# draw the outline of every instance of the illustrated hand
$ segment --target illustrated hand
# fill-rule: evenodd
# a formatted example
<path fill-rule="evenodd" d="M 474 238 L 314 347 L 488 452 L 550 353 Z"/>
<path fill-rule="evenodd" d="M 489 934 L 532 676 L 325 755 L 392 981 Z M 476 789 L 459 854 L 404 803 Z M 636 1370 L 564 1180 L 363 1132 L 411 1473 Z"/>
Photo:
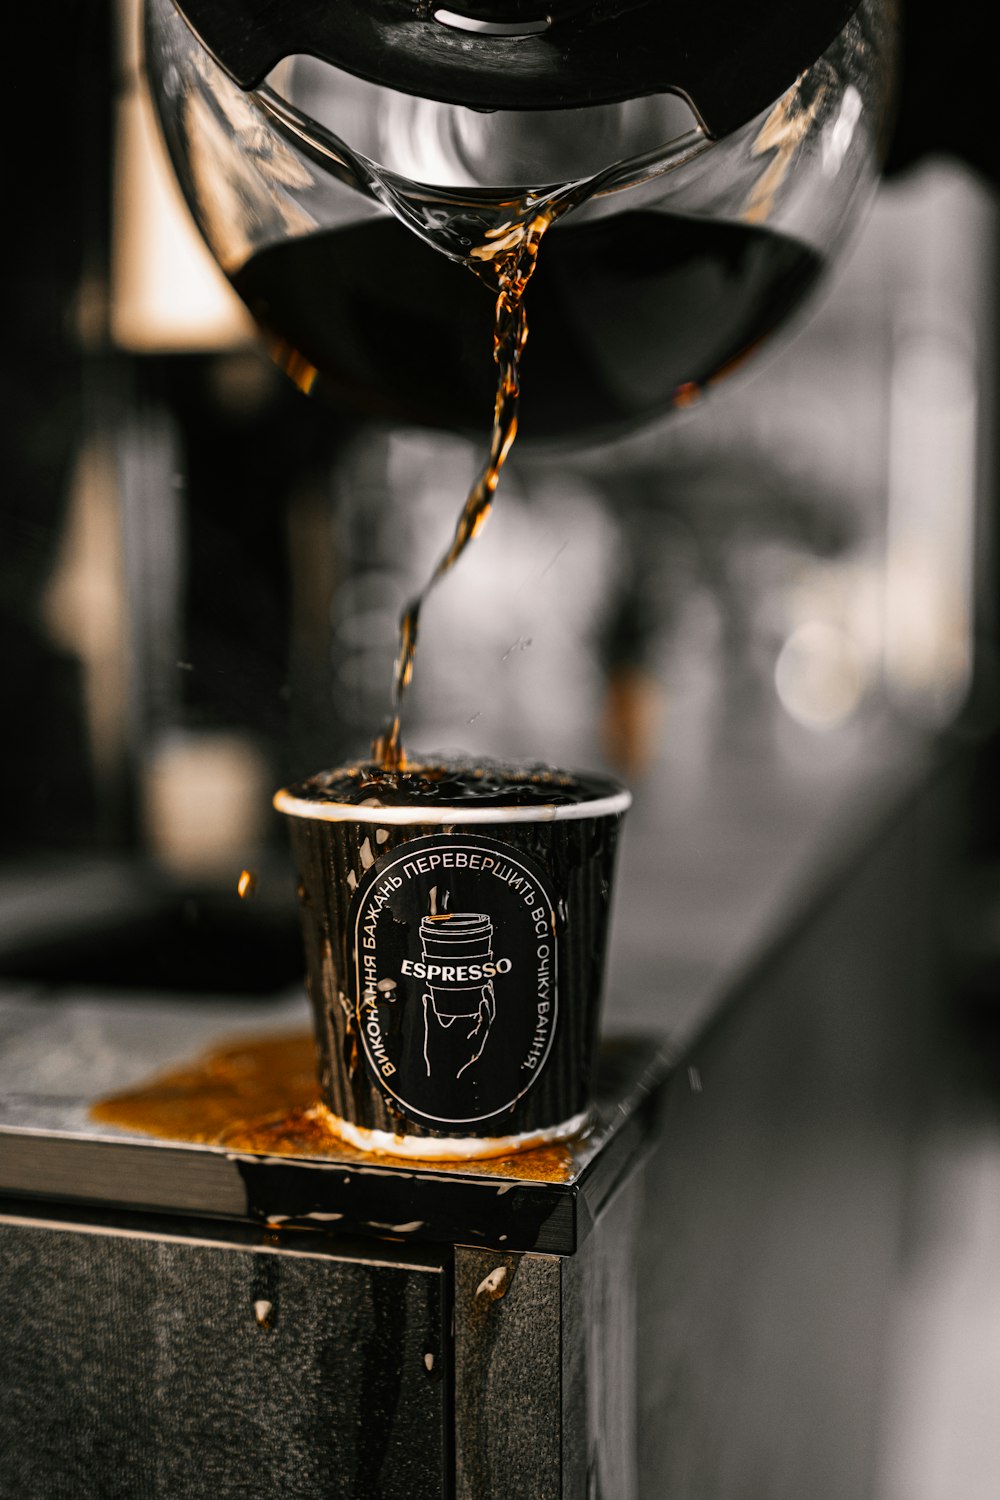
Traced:
<path fill-rule="evenodd" d="M 438 1009 L 433 989 L 422 996 L 424 1019 L 424 1057 L 428 1076 L 437 1075 L 459 1077 L 482 1055 L 491 1027 L 496 1017 L 496 1004 L 492 984 L 482 987 L 476 1011 L 459 1014 L 449 1014 Z"/>

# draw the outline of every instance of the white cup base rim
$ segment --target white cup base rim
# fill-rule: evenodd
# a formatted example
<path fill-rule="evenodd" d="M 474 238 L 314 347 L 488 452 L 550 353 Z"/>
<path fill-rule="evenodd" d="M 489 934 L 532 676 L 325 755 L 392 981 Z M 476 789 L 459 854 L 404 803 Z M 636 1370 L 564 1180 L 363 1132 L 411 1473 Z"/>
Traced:
<path fill-rule="evenodd" d="M 589 1111 L 584 1111 L 557 1125 L 500 1137 L 425 1137 L 404 1135 L 357 1126 L 324 1108 L 326 1121 L 335 1134 L 352 1146 L 368 1153 L 428 1161 L 469 1161 L 500 1157 L 567 1140 L 582 1133 L 589 1121 Z"/>

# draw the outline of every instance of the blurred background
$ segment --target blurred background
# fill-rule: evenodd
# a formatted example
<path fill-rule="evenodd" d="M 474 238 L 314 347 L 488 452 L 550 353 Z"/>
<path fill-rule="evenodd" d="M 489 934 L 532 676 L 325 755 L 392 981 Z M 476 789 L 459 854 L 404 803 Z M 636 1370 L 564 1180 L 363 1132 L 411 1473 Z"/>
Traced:
<path fill-rule="evenodd" d="M 996 707 L 997 203 L 988 168 L 946 122 L 899 135 L 893 168 L 863 229 L 796 324 L 704 401 L 632 436 L 577 451 L 531 444 L 531 345 L 525 359 L 523 428 L 486 533 L 429 601 L 404 732 L 412 747 L 611 769 L 634 787 L 608 992 L 612 1023 L 662 1030 L 679 1046 L 696 1033 L 710 996 L 763 947 L 897 772 L 939 745 L 980 744 L 970 796 L 955 832 L 963 875 L 946 922 L 955 982 L 940 1012 L 909 1163 L 909 1195 L 879 1429 L 878 1500 L 973 1500 L 995 1494 L 1000 1448 L 991 1420 L 1000 1394 L 1000 1156 L 995 1003 L 1000 911 L 990 730 Z M 482 454 L 476 442 L 367 421 L 305 399 L 263 356 L 246 313 L 200 243 L 168 168 L 141 77 L 134 6 L 91 3 L 61 7 L 59 45 L 47 47 L 43 91 L 24 83 L 4 164 L 9 203 L 3 321 L 0 522 L 0 831 L 0 969 L 6 993 L 233 994 L 265 1000 L 297 985 L 301 967 L 293 878 L 270 795 L 284 782 L 362 753 L 386 716 L 398 610 L 437 561 Z M 912 124 L 919 58 L 903 94 Z"/>

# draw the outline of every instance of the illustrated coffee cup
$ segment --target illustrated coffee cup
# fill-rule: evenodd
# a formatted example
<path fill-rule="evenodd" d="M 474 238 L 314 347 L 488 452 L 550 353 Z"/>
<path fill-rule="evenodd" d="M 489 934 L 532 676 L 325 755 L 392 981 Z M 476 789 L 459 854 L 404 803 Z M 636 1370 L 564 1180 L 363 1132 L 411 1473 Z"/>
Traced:
<path fill-rule="evenodd" d="M 442 1159 L 498 1155 L 573 1136 L 585 1128 L 600 1009 L 610 898 L 620 824 L 631 794 L 606 778 L 537 768 L 465 767 L 439 763 L 391 773 L 365 767 L 326 772 L 276 794 L 275 805 L 289 820 L 299 872 L 308 987 L 316 1025 L 322 1097 L 334 1132 L 357 1147 L 399 1155 Z"/>

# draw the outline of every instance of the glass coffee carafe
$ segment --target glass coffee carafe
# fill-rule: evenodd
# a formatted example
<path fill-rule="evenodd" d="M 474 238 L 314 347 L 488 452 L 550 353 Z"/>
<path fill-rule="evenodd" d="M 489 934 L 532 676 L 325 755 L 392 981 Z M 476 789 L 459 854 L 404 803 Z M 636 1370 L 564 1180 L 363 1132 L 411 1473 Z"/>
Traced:
<path fill-rule="evenodd" d="M 889 108 L 894 38 L 889 0 L 865 0 L 818 57 L 750 118 L 710 129 L 694 95 L 673 88 L 546 109 L 544 93 L 527 107 L 485 107 L 406 91 L 301 51 L 285 56 L 249 87 L 209 51 L 170 0 L 147 0 L 147 63 L 160 118 L 188 202 L 214 255 L 267 334 L 275 356 L 305 391 L 320 390 L 382 416 L 464 430 L 482 430 L 493 400 L 491 258 L 505 237 L 541 213 L 551 220 L 528 297 L 531 396 L 522 421 L 526 437 L 581 439 L 688 403 L 747 354 L 802 300 L 871 195 Z M 486 45 L 500 25 L 437 10 L 428 24 L 464 30 L 470 50 Z"/>

